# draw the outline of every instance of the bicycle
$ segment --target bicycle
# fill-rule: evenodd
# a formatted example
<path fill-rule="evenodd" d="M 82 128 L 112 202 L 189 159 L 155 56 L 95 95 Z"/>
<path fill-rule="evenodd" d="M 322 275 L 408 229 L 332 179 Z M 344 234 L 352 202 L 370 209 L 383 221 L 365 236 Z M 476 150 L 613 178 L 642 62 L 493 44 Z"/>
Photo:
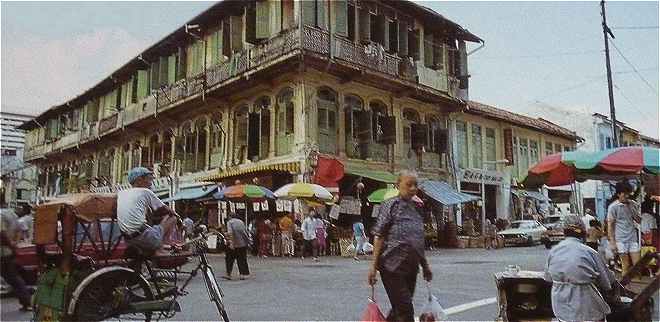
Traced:
<path fill-rule="evenodd" d="M 212 268 L 209 264 L 206 256 L 207 246 L 207 232 L 205 226 L 200 226 L 195 232 L 196 237 L 184 244 L 192 249 L 193 256 L 198 258 L 198 265 L 190 272 L 184 272 L 188 276 L 181 287 L 177 287 L 178 276 L 182 272 L 152 268 L 150 258 L 145 256 L 137 248 L 129 247 L 125 255 L 133 260 L 128 266 L 110 266 L 95 271 L 84 279 L 78 288 L 73 292 L 68 311 L 76 320 L 85 321 L 98 321 L 114 318 L 150 321 L 173 317 L 176 313 L 181 311 L 177 298 L 188 294 L 186 288 L 194 277 L 201 272 L 204 279 L 209 299 L 214 303 L 219 314 L 225 322 L 230 322 L 223 300 L 223 294 L 217 282 Z M 219 233 L 215 234 L 224 241 L 224 236 Z M 180 251 L 176 248 L 173 252 Z"/>

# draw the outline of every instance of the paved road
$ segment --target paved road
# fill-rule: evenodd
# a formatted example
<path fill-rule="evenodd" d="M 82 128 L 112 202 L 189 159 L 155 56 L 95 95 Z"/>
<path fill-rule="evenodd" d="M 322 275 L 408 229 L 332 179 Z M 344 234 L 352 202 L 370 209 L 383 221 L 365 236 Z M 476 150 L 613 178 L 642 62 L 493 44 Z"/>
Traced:
<path fill-rule="evenodd" d="M 339 258 L 324 258 L 320 263 L 302 262 L 298 259 L 269 258 L 263 259 L 251 257 L 249 261 L 253 276 L 249 281 L 226 281 L 219 279 L 221 287 L 225 293 L 230 319 L 248 321 L 279 320 L 359 320 L 364 309 L 369 291 L 365 281 L 369 265 L 368 261 L 355 262 L 351 259 Z M 519 265 L 522 269 L 539 270 L 543 268 L 546 250 L 541 247 L 530 247 L 508 248 L 492 251 L 473 249 L 444 249 L 427 253 L 434 273 L 433 287 L 437 296 L 445 308 L 455 308 L 460 305 L 497 296 L 493 274 L 512 264 Z M 182 312 L 175 316 L 174 320 L 214 320 L 218 318 L 206 295 L 202 279 L 198 277 L 192 283 L 189 295 L 180 301 Z M 496 304 L 492 303 L 450 315 L 450 320 L 493 320 L 496 315 Z M 2 321 L 28 320 L 31 316 L 19 312 L 16 300 L 12 298 L 2 298 Z M 420 276 L 414 302 L 417 312 L 424 306 L 426 287 Z M 380 283 L 376 289 L 376 297 L 384 313 L 390 309 L 384 289 Z M 224 272 L 224 259 L 222 255 L 212 255 L 211 259 L 218 277 Z"/>

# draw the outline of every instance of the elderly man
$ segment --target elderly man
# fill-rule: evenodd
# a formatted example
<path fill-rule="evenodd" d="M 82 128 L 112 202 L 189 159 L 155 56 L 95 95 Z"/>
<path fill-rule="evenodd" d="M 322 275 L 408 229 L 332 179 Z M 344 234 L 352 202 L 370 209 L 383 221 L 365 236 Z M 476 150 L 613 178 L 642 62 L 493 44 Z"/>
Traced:
<path fill-rule="evenodd" d="M 128 174 L 128 180 L 132 187 L 131 189 L 123 190 L 117 193 L 117 213 L 118 223 L 120 230 L 125 237 L 129 245 L 135 246 L 149 255 L 153 254 L 161 248 L 164 238 L 170 235 L 170 233 L 180 219 L 177 214 L 168 207 L 150 190 L 153 180 L 152 172 L 146 168 L 142 167 L 137 167 L 130 170 Z M 159 224 L 154 225 L 150 225 L 148 219 L 152 220 L 155 218 L 162 218 Z"/>
<path fill-rule="evenodd" d="M 560 321 L 604 321 L 611 309 L 602 296 L 601 291 L 609 293 L 612 289 L 615 279 L 600 256 L 596 251 L 585 245 L 581 241 L 585 236 L 586 230 L 580 217 L 574 215 L 565 217 L 564 232 L 566 238 L 551 250 L 547 258 L 546 271 L 546 279 L 553 281 L 551 296 L 552 307 L 555 315 Z"/>
<path fill-rule="evenodd" d="M 608 236 L 610 247 L 614 253 L 620 256 L 622 267 L 622 273 L 625 275 L 631 267 L 639 261 L 640 257 L 640 245 L 636 225 L 641 221 L 639 207 L 636 202 L 629 199 L 632 188 L 626 181 L 621 181 L 616 184 L 615 189 L 617 199 L 609 205 L 607 214 Z"/>
<path fill-rule="evenodd" d="M 417 194 L 417 177 L 414 172 L 402 171 L 397 180 L 399 196 L 385 201 L 381 206 L 377 222 L 373 231 L 375 236 L 374 247 L 374 260 L 368 275 L 368 283 L 373 286 L 376 282 L 376 275 L 379 271 L 392 308 L 388 316 L 387 321 L 414 321 L 413 298 L 419 266 L 422 267 L 424 279 L 428 281 L 432 280 L 432 273 L 424 253 L 425 245 L 423 216 L 411 198 Z"/>

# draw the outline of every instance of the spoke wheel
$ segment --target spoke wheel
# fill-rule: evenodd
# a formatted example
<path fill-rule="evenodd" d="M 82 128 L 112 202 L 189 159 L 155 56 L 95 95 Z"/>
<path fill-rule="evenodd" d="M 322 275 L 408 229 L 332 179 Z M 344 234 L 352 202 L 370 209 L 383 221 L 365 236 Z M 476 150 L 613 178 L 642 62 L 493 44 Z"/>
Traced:
<path fill-rule="evenodd" d="M 150 288 L 138 275 L 129 273 L 124 271 L 112 271 L 97 277 L 88 284 L 80 294 L 74 311 L 74 315 L 78 321 L 99 321 L 116 319 L 120 320 L 143 321 L 150 321 L 152 316 L 152 312 L 146 312 L 123 314 L 122 312 L 130 303 L 140 301 L 153 300 L 154 297 Z"/>

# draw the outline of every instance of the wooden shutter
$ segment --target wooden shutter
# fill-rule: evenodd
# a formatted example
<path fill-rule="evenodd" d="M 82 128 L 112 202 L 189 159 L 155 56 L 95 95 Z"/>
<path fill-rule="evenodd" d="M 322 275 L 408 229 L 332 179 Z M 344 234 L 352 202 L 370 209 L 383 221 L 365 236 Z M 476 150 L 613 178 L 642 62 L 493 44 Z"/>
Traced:
<path fill-rule="evenodd" d="M 434 38 L 432 34 L 426 33 L 424 35 L 424 66 L 430 68 L 434 68 L 434 50 L 433 46 Z"/>
<path fill-rule="evenodd" d="M 376 29 L 377 38 L 375 38 L 376 35 L 372 35 L 372 39 L 379 43 L 383 46 L 385 50 L 389 50 L 389 28 L 386 17 L 383 15 L 375 16 L 376 20 L 376 24 L 377 28 Z"/>
<path fill-rule="evenodd" d="M 149 72 L 146 70 L 138 70 L 137 77 L 138 77 L 138 81 L 137 92 L 138 99 L 141 99 L 147 96 L 149 91 L 149 86 L 148 82 Z"/>
<path fill-rule="evenodd" d="M 414 150 L 420 149 L 427 145 L 428 135 L 428 127 L 426 124 L 422 124 L 412 123 L 411 126 L 411 144 Z"/>
<path fill-rule="evenodd" d="M 436 128 L 433 132 L 434 146 L 435 152 L 440 153 L 447 153 L 448 143 L 448 130 L 446 129 Z"/>
<path fill-rule="evenodd" d="M 382 118 L 382 122 L 381 124 L 383 132 L 380 139 L 380 143 L 388 145 L 396 143 L 396 118 L 393 116 L 386 116 Z"/>
<path fill-rule="evenodd" d="M 256 15 L 255 19 L 256 27 L 256 39 L 268 39 L 271 35 L 271 9 L 271 1 L 266 0 L 256 1 Z"/>
<path fill-rule="evenodd" d="M 206 45 L 203 40 L 198 40 L 197 43 L 197 53 L 198 69 L 198 73 L 200 73 L 204 71 L 205 65 L 205 47 Z"/>
<path fill-rule="evenodd" d="M 407 23 L 403 21 L 399 21 L 398 24 L 398 50 L 399 56 L 404 57 L 408 56 L 409 52 L 409 48 L 408 47 L 409 43 L 408 38 L 409 34 L 408 33 L 408 27 Z"/>
<path fill-rule="evenodd" d="M 159 65 L 159 61 L 158 61 L 151 63 L 150 78 L 150 89 L 157 89 L 159 86 L 159 72 L 160 74 Z"/>
<path fill-rule="evenodd" d="M 243 51 L 243 27 L 244 29 L 243 22 L 243 16 L 230 16 L 230 22 L 231 28 L 230 26 L 231 38 L 231 52 Z"/>
<path fill-rule="evenodd" d="M 412 60 L 418 61 L 420 58 L 420 34 L 419 30 L 410 30 L 408 33 L 408 55 L 414 59 Z"/>
<path fill-rule="evenodd" d="M 162 56 L 161 58 L 160 56 L 159 66 L 160 70 L 159 75 L 159 86 L 167 85 L 168 81 L 168 68 L 169 64 L 168 61 L 169 57 L 167 56 Z"/>
<path fill-rule="evenodd" d="M 443 69 L 444 63 L 444 48 L 442 40 L 442 38 L 440 35 L 436 35 L 433 39 L 434 50 L 433 51 L 433 63 L 435 68 L 438 69 Z"/>
<path fill-rule="evenodd" d="M 334 6 L 334 18 L 332 28 L 334 32 L 340 35 L 348 36 L 348 4 L 347 0 L 335 0 L 331 2 Z"/>
<path fill-rule="evenodd" d="M 458 44 L 458 61 L 459 73 L 457 74 L 459 77 L 459 89 L 468 89 L 468 81 L 469 79 L 467 63 L 468 56 L 467 55 L 467 50 L 465 42 L 461 40 Z"/>
<path fill-rule="evenodd" d="M 175 83 L 176 79 L 177 71 L 176 69 L 177 65 L 177 56 L 173 54 L 173 55 L 169 56 L 167 66 L 168 64 L 167 73 L 167 84 L 171 84 Z"/>
<path fill-rule="evenodd" d="M 398 52 L 399 41 L 398 36 L 399 38 L 399 29 L 398 31 L 399 23 L 395 20 L 393 21 L 389 21 L 388 24 L 388 49 L 390 53 L 394 53 Z"/>
<path fill-rule="evenodd" d="M 369 157 L 369 145 L 372 141 L 372 127 L 373 111 L 369 110 L 362 110 L 359 114 L 357 134 L 360 157 L 363 159 Z"/>
<path fill-rule="evenodd" d="M 371 41 L 371 15 L 367 8 L 361 8 L 359 12 L 359 19 L 358 23 L 359 27 L 359 33 L 360 39 L 363 43 L 367 43 Z"/>
<path fill-rule="evenodd" d="M 255 157 L 259 155 L 259 145 L 260 137 L 259 139 L 260 125 L 260 117 L 259 113 L 249 113 L 248 124 L 248 159 L 251 160 Z"/>
<path fill-rule="evenodd" d="M 176 73 L 176 80 L 184 79 L 186 78 L 187 64 L 187 56 L 186 47 L 179 47 L 178 50 L 178 57 Z"/>
<path fill-rule="evenodd" d="M 301 0 L 302 12 L 303 25 L 316 26 L 316 1 L 314 0 Z"/>
<path fill-rule="evenodd" d="M 129 91 L 129 87 L 130 87 L 128 80 L 127 82 L 123 83 L 121 87 L 121 94 L 119 107 L 124 108 L 128 105 L 128 101 L 130 98 L 131 97 L 127 95 Z"/>
<path fill-rule="evenodd" d="M 263 22 L 257 20 L 256 4 L 265 3 L 265 1 L 252 2 L 248 2 L 248 4 L 245 8 L 245 42 L 252 44 L 257 44 L 257 28 L 258 28 L 257 24 L 263 24 Z"/>
<path fill-rule="evenodd" d="M 221 38 L 222 48 L 222 52 L 223 56 L 227 57 L 231 56 L 232 49 L 231 42 L 231 23 L 228 21 L 223 21 L 222 24 L 222 34 Z"/>
<path fill-rule="evenodd" d="M 316 0 L 316 8 L 317 18 L 316 16 L 317 27 L 324 29 L 327 29 L 328 27 L 327 23 L 328 17 L 327 18 L 328 12 L 328 1 L 326 0 Z"/>
<path fill-rule="evenodd" d="M 282 2 L 279 0 L 269 0 L 270 8 L 270 36 L 273 36 L 279 33 L 282 29 Z"/>

